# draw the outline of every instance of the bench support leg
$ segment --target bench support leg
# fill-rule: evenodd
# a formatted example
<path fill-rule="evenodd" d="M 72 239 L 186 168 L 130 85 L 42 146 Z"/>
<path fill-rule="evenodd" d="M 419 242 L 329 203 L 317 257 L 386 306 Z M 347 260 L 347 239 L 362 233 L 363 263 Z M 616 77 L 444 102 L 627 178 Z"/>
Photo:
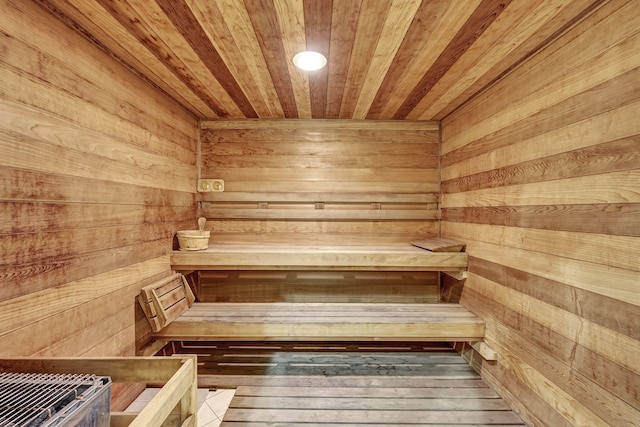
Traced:
<path fill-rule="evenodd" d="M 496 361 L 498 356 L 496 351 L 489 347 L 483 340 L 478 342 L 473 342 L 469 343 L 472 348 L 482 356 L 485 360 L 490 361 Z"/>

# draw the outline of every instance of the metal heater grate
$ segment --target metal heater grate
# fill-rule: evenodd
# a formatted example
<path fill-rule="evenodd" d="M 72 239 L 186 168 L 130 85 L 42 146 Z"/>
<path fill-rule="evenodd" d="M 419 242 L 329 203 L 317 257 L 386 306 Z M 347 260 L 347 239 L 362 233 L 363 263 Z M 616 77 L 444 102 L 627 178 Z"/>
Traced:
<path fill-rule="evenodd" d="M 76 425 L 96 426 L 103 425 L 102 420 L 106 417 L 108 426 L 110 399 L 110 378 L 91 375 L 51 374 L 9 373 L 0 373 L 0 427 L 22 427 Z"/>

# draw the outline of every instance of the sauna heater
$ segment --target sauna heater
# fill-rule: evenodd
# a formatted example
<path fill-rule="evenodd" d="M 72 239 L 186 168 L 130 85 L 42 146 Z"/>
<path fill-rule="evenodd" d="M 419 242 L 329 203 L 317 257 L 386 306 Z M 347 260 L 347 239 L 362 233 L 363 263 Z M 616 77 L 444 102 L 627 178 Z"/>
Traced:
<path fill-rule="evenodd" d="M 84 375 L 60 374 L 4 373 L 0 373 L 0 427 L 31 427 L 42 426 L 50 427 L 57 426 L 108 427 L 110 423 L 110 412 L 111 382 L 110 377 L 101 377 L 91 374 Z"/>

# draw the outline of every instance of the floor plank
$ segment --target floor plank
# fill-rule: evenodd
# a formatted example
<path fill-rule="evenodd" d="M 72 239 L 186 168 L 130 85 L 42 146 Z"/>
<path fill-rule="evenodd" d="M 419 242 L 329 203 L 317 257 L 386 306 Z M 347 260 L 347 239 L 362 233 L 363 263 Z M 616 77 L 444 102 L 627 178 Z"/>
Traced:
<path fill-rule="evenodd" d="M 401 399 L 396 396 L 383 398 L 361 397 L 351 397 L 351 388 L 332 388 L 326 390 L 330 392 L 328 396 L 323 396 L 321 400 L 311 396 L 288 397 L 260 396 L 246 396 L 243 389 L 236 391 L 237 395 L 233 402 L 233 407 L 251 409 L 255 408 L 272 409 L 290 408 L 301 409 L 344 410 L 358 410 L 364 408 L 369 408 L 377 410 L 400 410 L 404 411 L 437 410 L 457 411 L 462 410 L 479 410 L 502 411 L 510 409 L 501 399 L 490 398 L 486 399 L 430 398 L 409 398 L 403 395 Z"/>
<path fill-rule="evenodd" d="M 227 427 L 233 427 L 233 422 L 288 423 L 298 423 L 321 422 L 327 425 L 346 425 L 354 423 L 377 423 L 381 425 L 423 425 L 435 422 L 447 424 L 471 424 L 482 425 L 523 423 L 512 411 L 409 411 L 367 409 L 353 410 L 344 410 L 306 409 L 302 410 L 285 408 L 277 409 L 264 409 L 260 408 L 248 409 L 233 408 L 233 399 L 231 405 L 225 415 L 222 426 Z"/>

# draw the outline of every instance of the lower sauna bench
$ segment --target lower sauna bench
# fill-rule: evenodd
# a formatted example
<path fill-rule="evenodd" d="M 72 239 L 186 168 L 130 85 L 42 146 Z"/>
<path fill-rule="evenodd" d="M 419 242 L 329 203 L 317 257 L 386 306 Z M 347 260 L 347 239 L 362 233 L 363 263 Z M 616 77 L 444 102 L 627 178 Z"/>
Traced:
<path fill-rule="evenodd" d="M 481 341 L 484 336 L 485 325 L 483 321 L 458 304 L 389 304 L 367 303 L 194 303 L 192 307 L 185 311 L 164 327 L 152 334 L 156 339 L 168 341 L 191 340 L 228 340 L 247 341 L 258 340 L 285 341 L 289 340 L 304 341 L 324 340 L 373 341 Z"/>

